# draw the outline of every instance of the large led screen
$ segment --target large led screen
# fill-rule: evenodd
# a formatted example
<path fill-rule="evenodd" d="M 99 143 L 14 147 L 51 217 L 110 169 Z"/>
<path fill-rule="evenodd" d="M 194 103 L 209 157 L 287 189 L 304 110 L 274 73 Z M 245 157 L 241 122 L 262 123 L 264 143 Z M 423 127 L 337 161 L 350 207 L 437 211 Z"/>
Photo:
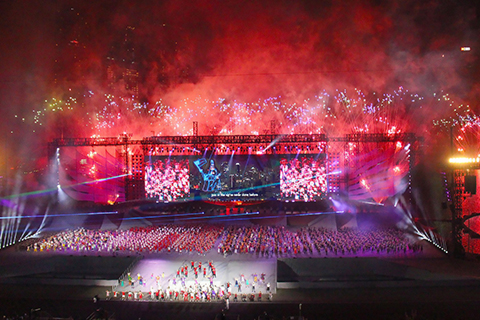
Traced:
<path fill-rule="evenodd" d="M 190 195 L 189 168 L 189 160 L 184 157 L 148 157 L 145 162 L 145 185 L 146 197 L 148 198 L 171 202 L 177 201 L 188 198 Z"/>
<path fill-rule="evenodd" d="M 192 192 L 202 198 L 224 200 L 278 199 L 279 189 L 278 185 L 279 177 L 278 164 L 273 157 L 265 155 L 215 155 L 209 157 L 205 156 L 193 157 L 190 158 L 190 180 Z"/>
<path fill-rule="evenodd" d="M 306 201 L 314 201 L 325 196 L 327 191 L 327 175 L 325 161 L 324 157 L 314 156 L 295 156 L 285 156 L 280 159 L 280 194 L 282 200 Z"/>
<path fill-rule="evenodd" d="M 171 202 L 193 199 L 231 201 L 242 200 L 240 201 L 275 199 L 287 201 L 314 201 L 325 196 L 327 188 L 327 178 L 324 155 L 209 155 L 205 154 L 196 156 L 153 156 L 145 158 L 145 190 L 147 198 Z"/>

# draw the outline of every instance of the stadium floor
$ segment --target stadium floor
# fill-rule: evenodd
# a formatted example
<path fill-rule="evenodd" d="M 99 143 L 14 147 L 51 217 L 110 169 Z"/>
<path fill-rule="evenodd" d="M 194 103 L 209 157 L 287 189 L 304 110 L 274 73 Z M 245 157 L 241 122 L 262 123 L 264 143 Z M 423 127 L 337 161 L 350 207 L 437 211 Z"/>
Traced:
<path fill-rule="evenodd" d="M 75 284 L 76 278 L 86 276 L 77 269 L 84 269 L 85 265 L 76 263 L 76 267 L 69 267 L 71 274 L 64 270 L 56 275 L 48 272 L 36 275 L 16 274 L 12 270 L 20 271 L 28 266 L 42 270 L 42 264 L 47 255 L 35 255 L 10 249 L 0 252 L 0 315 L 9 315 L 31 313 L 35 316 L 50 316 L 78 319 L 85 319 L 96 310 L 102 309 L 113 319 L 259 319 L 287 319 L 300 314 L 309 319 L 418 319 L 477 319 L 477 306 L 480 301 L 480 264 L 476 261 L 451 259 L 427 245 L 421 254 L 406 256 L 350 257 L 313 259 L 309 258 L 301 259 L 285 258 L 280 261 L 288 267 L 287 273 L 278 266 L 276 259 L 268 260 L 237 255 L 224 257 L 214 252 L 200 258 L 218 265 L 218 274 L 226 276 L 218 281 L 223 281 L 243 273 L 247 274 L 265 272 L 268 277 L 279 277 L 280 281 L 272 302 L 244 302 L 230 303 L 228 311 L 224 302 L 197 303 L 187 302 L 125 301 L 118 299 L 105 300 L 105 293 L 112 286 Z M 148 256 L 135 266 L 150 274 L 149 264 L 156 270 L 172 270 L 199 257 L 160 254 Z M 111 271 L 103 273 L 104 279 L 88 279 L 94 281 L 118 279 L 118 274 L 136 258 L 91 256 L 83 258 L 106 262 L 104 268 Z M 111 259 L 122 261 L 115 270 L 110 270 Z M 338 270 L 327 277 L 317 278 L 333 268 Z M 341 268 L 361 270 L 356 273 L 343 272 Z M 95 304 L 92 299 L 97 294 L 101 300 Z M 66 255 L 62 260 L 69 261 Z"/>

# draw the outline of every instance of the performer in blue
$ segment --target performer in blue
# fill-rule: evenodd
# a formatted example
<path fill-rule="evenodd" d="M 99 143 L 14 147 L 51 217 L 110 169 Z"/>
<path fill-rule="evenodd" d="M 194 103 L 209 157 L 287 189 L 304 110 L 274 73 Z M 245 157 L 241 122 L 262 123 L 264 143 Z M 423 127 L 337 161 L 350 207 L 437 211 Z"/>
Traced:
<path fill-rule="evenodd" d="M 206 173 L 203 169 L 204 165 L 208 162 L 205 158 L 200 158 L 202 159 L 195 160 L 194 163 L 202 175 L 203 179 L 203 185 L 202 190 L 205 192 L 211 192 L 216 191 L 221 189 L 221 185 L 220 180 L 221 173 L 216 169 L 214 160 L 210 160 L 210 165 Z"/>

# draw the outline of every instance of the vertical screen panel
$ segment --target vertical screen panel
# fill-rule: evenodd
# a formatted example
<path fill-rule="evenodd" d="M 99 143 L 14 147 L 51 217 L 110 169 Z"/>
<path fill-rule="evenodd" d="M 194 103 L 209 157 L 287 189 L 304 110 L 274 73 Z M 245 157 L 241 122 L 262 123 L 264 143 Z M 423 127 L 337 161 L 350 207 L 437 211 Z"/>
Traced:
<path fill-rule="evenodd" d="M 145 190 L 147 198 L 173 202 L 188 198 L 190 196 L 189 167 L 189 163 L 188 158 L 182 157 L 148 157 L 145 162 Z"/>
<path fill-rule="evenodd" d="M 282 200 L 307 201 L 313 201 L 321 199 L 327 194 L 327 177 L 326 164 L 324 156 L 305 155 L 299 156 L 292 155 L 282 157 L 280 161 L 280 194 Z"/>

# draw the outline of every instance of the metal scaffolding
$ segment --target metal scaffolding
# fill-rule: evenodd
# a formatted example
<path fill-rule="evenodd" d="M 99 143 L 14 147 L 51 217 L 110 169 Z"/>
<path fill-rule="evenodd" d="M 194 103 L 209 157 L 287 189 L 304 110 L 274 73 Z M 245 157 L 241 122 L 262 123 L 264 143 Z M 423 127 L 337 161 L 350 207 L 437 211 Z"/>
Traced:
<path fill-rule="evenodd" d="M 198 124 L 194 123 L 194 134 L 190 136 L 152 136 L 141 139 L 133 139 L 131 134 L 123 134 L 117 137 L 63 138 L 54 139 L 48 146 L 50 156 L 54 156 L 56 149 L 64 147 L 76 147 L 115 146 L 120 147 L 124 159 L 126 195 L 127 200 L 139 199 L 144 190 L 144 174 L 143 163 L 145 156 L 164 155 L 187 156 L 210 151 L 219 154 L 231 154 L 234 150 L 236 154 L 325 154 L 327 161 L 327 168 L 332 171 L 336 170 L 341 164 L 346 167 L 355 165 L 355 160 L 345 158 L 353 144 L 357 153 L 361 151 L 360 145 L 367 143 L 393 143 L 397 141 L 414 144 L 424 140 L 412 133 L 394 134 L 351 134 L 339 137 L 329 137 L 324 134 L 275 134 L 253 135 L 217 135 L 197 136 Z M 345 176 L 335 175 L 335 184 L 331 187 L 338 189 L 347 185 L 348 177 L 346 173 Z M 345 155 L 341 156 L 342 151 L 341 144 Z M 331 158 L 327 153 L 331 150 Z M 272 123 L 272 132 L 275 127 Z"/>

